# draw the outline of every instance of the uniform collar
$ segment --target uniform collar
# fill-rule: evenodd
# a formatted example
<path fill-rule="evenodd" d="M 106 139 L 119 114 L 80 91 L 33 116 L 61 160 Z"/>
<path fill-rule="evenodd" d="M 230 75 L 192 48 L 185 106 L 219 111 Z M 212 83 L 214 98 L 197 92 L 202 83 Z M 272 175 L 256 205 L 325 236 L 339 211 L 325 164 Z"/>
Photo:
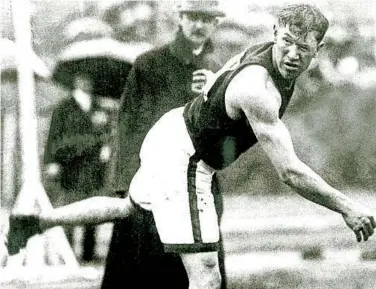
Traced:
<path fill-rule="evenodd" d="M 192 44 L 185 38 L 181 30 L 179 30 L 176 37 L 174 41 L 173 41 L 169 44 L 169 48 L 172 55 L 173 55 L 186 65 L 193 63 L 195 57 L 199 57 L 206 54 L 211 52 L 214 50 L 212 41 L 209 39 L 204 45 L 204 47 L 202 51 L 198 56 L 194 56 L 192 52 L 193 48 L 192 49 Z"/>

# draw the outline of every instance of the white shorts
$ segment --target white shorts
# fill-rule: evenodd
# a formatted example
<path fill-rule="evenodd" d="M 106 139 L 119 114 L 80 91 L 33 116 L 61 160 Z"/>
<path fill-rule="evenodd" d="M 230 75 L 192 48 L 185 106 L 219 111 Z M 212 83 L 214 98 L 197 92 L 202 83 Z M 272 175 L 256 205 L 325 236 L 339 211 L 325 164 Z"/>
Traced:
<path fill-rule="evenodd" d="M 131 182 L 129 193 L 133 201 L 144 209 L 152 211 L 160 238 L 163 243 L 167 252 L 193 252 L 214 251 L 218 250 L 219 234 L 219 225 L 212 192 L 212 181 L 215 170 L 198 158 L 187 130 L 183 116 L 183 108 L 177 108 L 165 114 L 153 127 L 146 136 L 140 152 L 141 166 Z"/>

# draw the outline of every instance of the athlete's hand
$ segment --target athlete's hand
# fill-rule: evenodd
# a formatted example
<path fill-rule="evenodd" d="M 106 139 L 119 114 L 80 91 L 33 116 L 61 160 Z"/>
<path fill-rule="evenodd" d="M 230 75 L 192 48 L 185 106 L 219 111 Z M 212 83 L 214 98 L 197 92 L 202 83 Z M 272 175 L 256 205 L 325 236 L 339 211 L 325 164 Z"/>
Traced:
<path fill-rule="evenodd" d="M 357 241 L 359 242 L 368 240 L 370 236 L 372 236 L 375 230 L 376 226 L 375 219 L 371 211 L 367 207 L 361 206 L 357 206 L 357 208 L 348 213 L 342 215 L 346 223 L 351 230 L 355 233 Z"/>

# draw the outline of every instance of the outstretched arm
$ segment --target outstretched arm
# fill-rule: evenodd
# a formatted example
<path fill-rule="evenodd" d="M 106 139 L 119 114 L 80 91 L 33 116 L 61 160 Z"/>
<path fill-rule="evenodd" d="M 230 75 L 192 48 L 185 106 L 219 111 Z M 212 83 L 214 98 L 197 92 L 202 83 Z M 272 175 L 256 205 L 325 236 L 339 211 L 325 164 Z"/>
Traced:
<path fill-rule="evenodd" d="M 358 241 L 367 240 L 374 232 L 376 225 L 373 215 L 370 209 L 352 200 L 348 197 L 332 187 L 327 183 L 317 174 L 305 164 L 296 156 L 289 131 L 279 118 L 279 109 L 281 101 L 281 97 L 264 68 L 253 66 L 246 68 L 235 77 L 229 86 L 227 92 L 228 99 L 234 99 L 231 106 L 239 109 L 244 112 L 259 142 L 276 169 L 282 181 L 288 185 L 305 198 L 318 204 L 328 208 L 343 215 L 346 223 L 355 233 Z"/>
<path fill-rule="evenodd" d="M 108 197 L 103 197 L 93 197 L 64 206 L 56 208 L 50 211 L 42 212 L 39 216 L 40 226 L 42 230 L 61 225 L 73 225 L 98 224 L 111 221 L 118 218 L 124 218 L 130 215 L 134 209 L 129 197 L 123 199 Z"/>

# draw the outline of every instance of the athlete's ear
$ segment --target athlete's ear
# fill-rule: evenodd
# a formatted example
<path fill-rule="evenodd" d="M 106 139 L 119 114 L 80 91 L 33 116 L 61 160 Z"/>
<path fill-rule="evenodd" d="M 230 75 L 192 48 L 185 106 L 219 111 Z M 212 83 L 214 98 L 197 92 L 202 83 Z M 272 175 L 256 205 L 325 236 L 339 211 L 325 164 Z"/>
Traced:
<path fill-rule="evenodd" d="M 273 28 L 274 41 L 275 43 L 277 39 L 275 38 L 277 38 L 278 30 L 277 26 L 276 26 L 274 23 Z"/>
<path fill-rule="evenodd" d="M 314 58 L 318 57 L 317 56 L 317 54 L 324 45 L 324 42 L 322 42 L 317 45 L 317 49 L 315 53 L 314 54 Z"/>
<path fill-rule="evenodd" d="M 325 44 L 326 43 L 322 42 L 318 44 L 317 51 L 319 51 Z"/>

